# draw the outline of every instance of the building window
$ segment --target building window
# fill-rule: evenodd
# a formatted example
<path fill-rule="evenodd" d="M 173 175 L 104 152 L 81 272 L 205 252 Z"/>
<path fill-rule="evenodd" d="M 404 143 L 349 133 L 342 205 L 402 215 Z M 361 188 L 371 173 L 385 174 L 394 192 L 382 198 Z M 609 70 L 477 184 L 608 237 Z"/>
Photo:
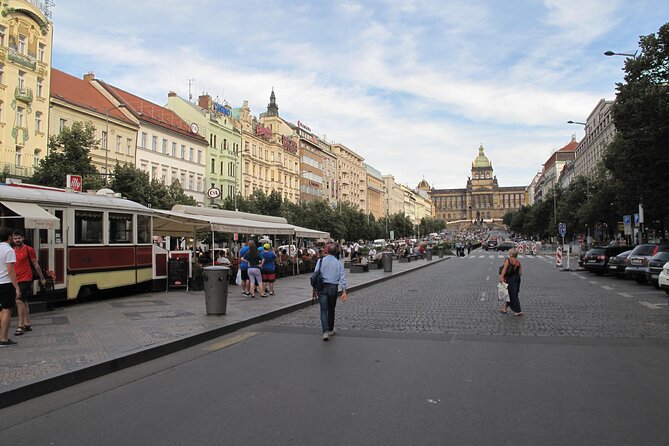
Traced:
<path fill-rule="evenodd" d="M 0 122 L 4 122 L 4 102 L 2 101 L 0 101 Z"/>
<path fill-rule="evenodd" d="M 107 149 L 108 144 L 107 143 L 107 133 L 106 131 L 102 131 L 101 143 L 102 149 L 102 150 L 106 151 Z"/>
<path fill-rule="evenodd" d="M 18 73 L 18 86 L 21 91 L 23 91 L 25 87 L 25 72 L 21 71 L 20 71 Z"/>
<path fill-rule="evenodd" d="M 189 161 L 193 161 L 194 157 L 194 150 L 191 146 L 189 149 Z"/>
<path fill-rule="evenodd" d="M 16 117 L 17 127 L 24 127 L 24 113 L 25 109 L 24 108 L 19 106 L 20 107 L 17 107 Z"/>
<path fill-rule="evenodd" d="M 191 175 L 189 177 L 188 189 L 191 190 L 195 189 L 194 188 L 194 177 L 195 176 Z"/>
<path fill-rule="evenodd" d="M 167 151 L 168 143 L 167 139 L 162 139 L 162 152 L 163 154 L 167 154 Z"/>
<path fill-rule="evenodd" d="M 186 146 L 185 145 L 181 145 L 181 159 L 185 159 Z"/>
<path fill-rule="evenodd" d="M 140 147 L 145 148 L 147 148 L 147 138 L 148 136 L 146 132 L 142 132 L 141 135 L 140 143 Z"/>
<path fill-rule="evenodd" d="M 39 164 L 41 156 L 41 150 L 39 149 L 35 149 L 34 152 L 34 166 L 35 168 L 39 167 Z"/>
<path fill-rule="evenodd" d="M 21 166 L 22 156 L 22 152 L 20 147 L 18 147 L 16 148 L 15 157 L 15 165 L 17 166 Z"/>
<path fill-rule="evenodd" d="M 37 132 L 41 132 L 42 130 L 42 112 L 36 112 L 35 115 L 35 129 Z"/>
<path fill-rule="evenodd" d="M 127 142 L 126 155 L 130 156 L 132 153 L 132 139 L 128 137 Z"/>
<path fill-rule="evenodd" d="M 43 79 L 41 78 L 37 78 L 36 89 L 36 96 L 39 97 L 43 97 Z"/>
<path fill-rule="evenodd" d="M 4 64 L 2 63 L 0 63 L 0 84 L 3 84 L 4 82 Z"/>
<path fill-rule="evenodd" d="M 44 62 L 45 56 L 45 45 L 41 43 L 39 43 L 38 46 L 38 50 L 37 57 L 40 62 Z"/>
<path fill-rule="evenodd" d="M 215 159 L 212 158 L 211 161 L 211 173 L 214 174 L 215 174 Z"/>
<path fill-rule="evenodd" d="M 4 26 L 0 26 L 0 45 L 5 46 L 6 46 L 5 37 L 6 39 L 6 27 Z"/>
<path fill-rule="evenodd" d="M 17 50 L 20 54 L 25 54 L 26 52 L 26 36 L 22 35 L 19 35 L 18 39 L 18 43 Z"/>
<path fill-rule="evenodd" d="M 122 146 L 122 137 L 119 135 L 117 135 L 116 138 L 116 153 L 122 154 L 121 144 Z"/>
<path fill-rule="evenodd" d="M 171 155 L 174 157 L 176 157 L 177 151 L 177 143 L 175 142 L 172 143 L 172 148 Z"/>
<path fill-rule="evenodd" d="M 59 124 L 59 131 L 63 131 L 65 129 L 67 121 L 65 119 L 61 118 L 60 117 Z"/>
<path fill-rule="evenodd" d="M 158 140 L 157 136 L 152 136 L 152 149 L 153 151 L 157 151 L 158 144 Z"/>
<path fill-rule="evenodd" d="M 202 164 L 202 151 L 200 150 L 198 150 L 197 155 L 197 162 L 198 164 Z"/>

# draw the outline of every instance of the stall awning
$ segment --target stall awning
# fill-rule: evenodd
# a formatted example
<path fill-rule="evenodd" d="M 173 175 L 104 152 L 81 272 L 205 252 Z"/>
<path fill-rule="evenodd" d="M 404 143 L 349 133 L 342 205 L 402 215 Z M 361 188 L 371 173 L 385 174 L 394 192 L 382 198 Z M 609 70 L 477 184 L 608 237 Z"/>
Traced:
<path fill-rule="evenodd" d="M 0 201 L 0 203 L 24 219 L 24 224 L 25 228 L 36 229 L 60 229 L 60 220 L 37 205 L 33 203 L 6 201 Z M 7 221 L 4 226 L 12 226 Z"/>
<path fill-rule="evenodd" d="M 322 239 L 329 240 L 331 235 L 327 232 L 320 231 L 307 228 L 300 227 L 298 226 L 294 226 L 296 236 L 302 238 L 318 239 Z"/>

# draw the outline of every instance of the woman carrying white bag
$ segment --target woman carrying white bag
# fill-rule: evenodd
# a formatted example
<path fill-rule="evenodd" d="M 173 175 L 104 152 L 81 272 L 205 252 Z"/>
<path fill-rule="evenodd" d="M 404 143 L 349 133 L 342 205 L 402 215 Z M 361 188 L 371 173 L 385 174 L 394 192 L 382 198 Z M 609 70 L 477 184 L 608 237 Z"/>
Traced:
<path fill-rule="evenodd" d="M 500 312 L 505 314 L 508 312 L 508 308 L 511 308 L 513 315 L 519 317 L 523 316 L 518 296 L 521 280 L 522 270 L 520 262 L 517 258 L 517 251 L 514 249 L 510 249 L 499 276 L 500 286 L 505 285 L 507 286 L 508 298 L 505 302 Z M 498 294 L 502 292 L 500 287 Z"/>

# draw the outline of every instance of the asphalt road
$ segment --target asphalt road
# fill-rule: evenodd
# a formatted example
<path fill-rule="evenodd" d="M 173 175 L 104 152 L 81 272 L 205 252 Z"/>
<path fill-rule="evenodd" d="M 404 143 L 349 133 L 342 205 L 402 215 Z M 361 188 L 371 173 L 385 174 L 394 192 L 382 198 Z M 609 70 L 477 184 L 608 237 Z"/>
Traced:
<path fill-rule="evenodd" d="M 5 409 L 0 416 L 0 444 L 67 445 L 179 445 L 206 444 L 259 445 L 308 444 L 421 445 L 468 444 L 551 445 L 580 444 L 642 445 L 669 444 L 669 383 L 669 313 L 664 292 L 611 277 L 597 277 L 585 272 L 557 272 L 548 259 L 521 259 L 524 270 L 521 299 L 526 318 L 500 315 L 494 294 L 497 268 L 502 261 L 496 254 L 477 251 L 469 258 L 454 259 L 350 294 L 348 302 L 337 305 L 338 335 L 326 343 L 320 340 L 317 307 L 309 308 L 161 359 Z"/>

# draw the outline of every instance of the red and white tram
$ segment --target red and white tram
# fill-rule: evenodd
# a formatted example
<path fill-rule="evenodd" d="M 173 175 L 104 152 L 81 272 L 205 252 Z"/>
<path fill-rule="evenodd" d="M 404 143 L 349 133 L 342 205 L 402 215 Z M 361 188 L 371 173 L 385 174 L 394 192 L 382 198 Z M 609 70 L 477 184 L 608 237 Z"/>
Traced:
<path fill-rule="evenodd" d="M 0 225 L 14 229 L 22 229 L 37 253 L 40 263 L 53 277 L 55 290 L 61 290 L 69 300 L 96 291 L 151 282 L 153 273 L 152 210 L 135 202 L 116 197 L 110 189 L 103 189 L 94 194 L 68 192 L 64 190 L 33 185 L 0 183 Z"/>

